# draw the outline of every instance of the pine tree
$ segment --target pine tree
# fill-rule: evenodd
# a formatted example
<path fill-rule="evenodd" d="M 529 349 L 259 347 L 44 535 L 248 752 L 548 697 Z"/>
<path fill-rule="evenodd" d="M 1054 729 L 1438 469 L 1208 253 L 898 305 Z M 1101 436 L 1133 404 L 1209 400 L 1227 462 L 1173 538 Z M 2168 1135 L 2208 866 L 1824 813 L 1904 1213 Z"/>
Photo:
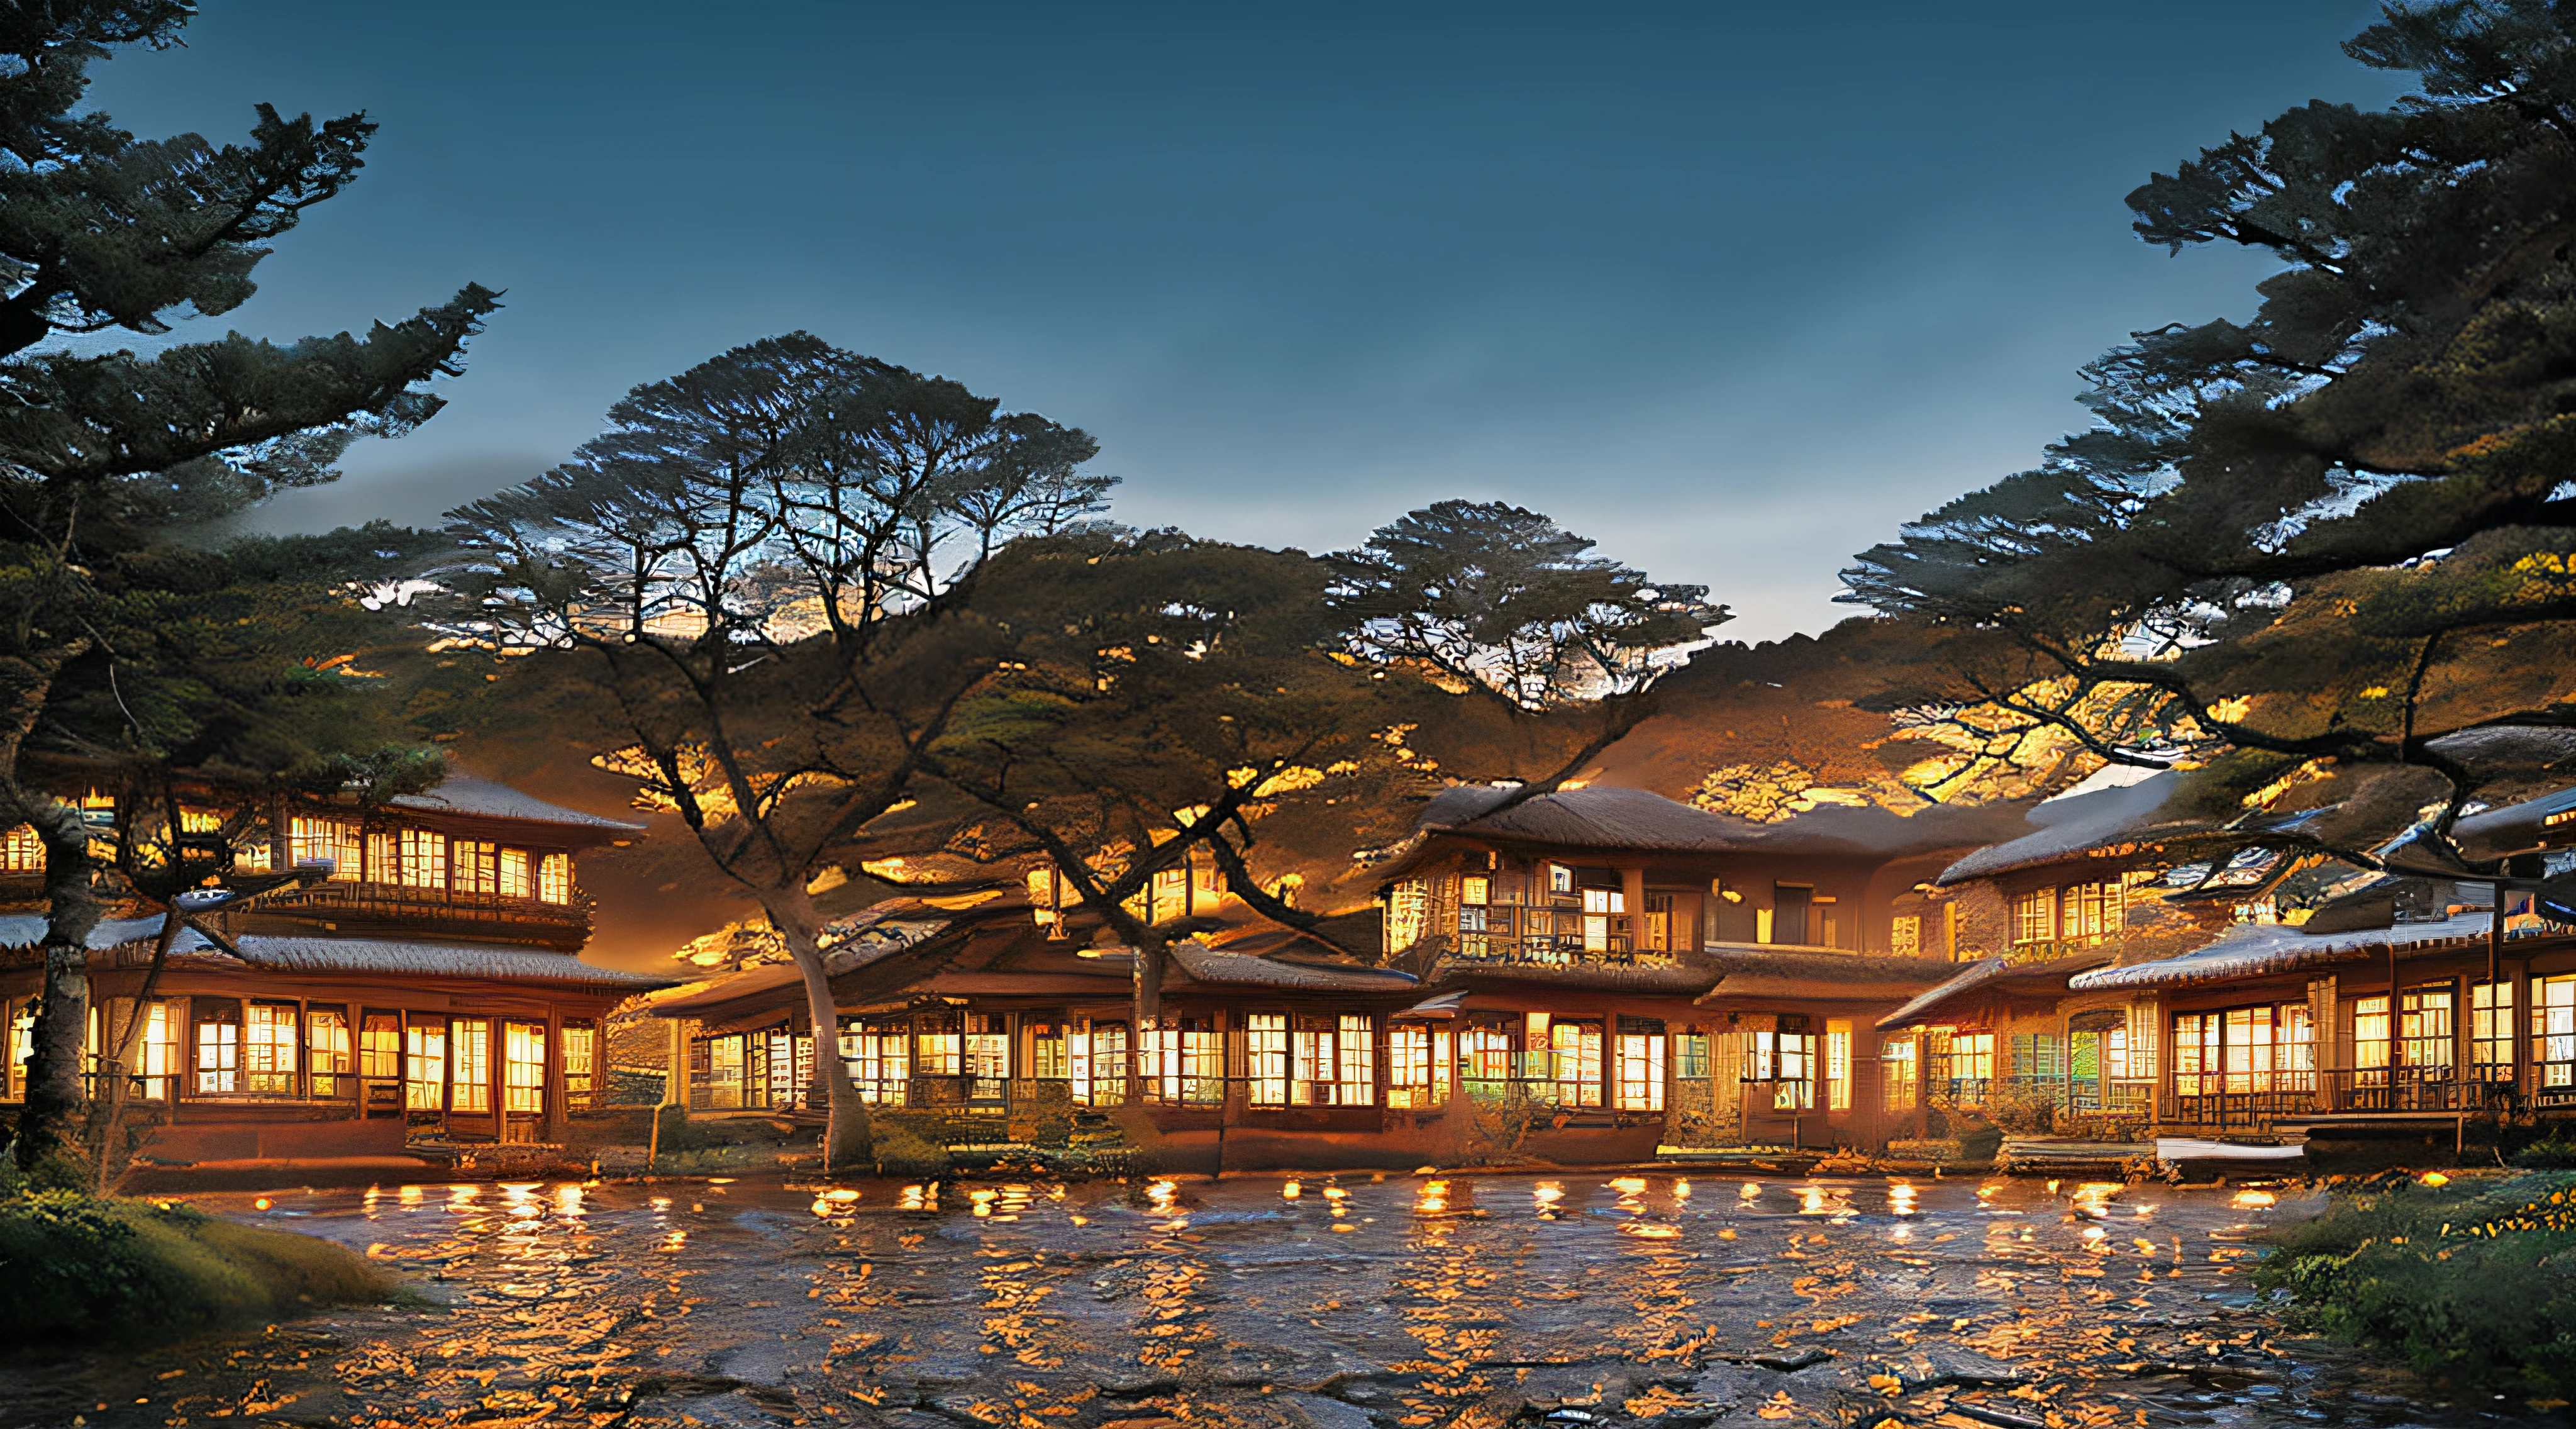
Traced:
<path fill-rule="evenodd" d="M 608 429 L 542 478 L 453 512 L 453 530 L 477 555 L 450 580 L 463 599 L 453 628 L 460 637 L 545 661 L 517 661 L 599 693 L 598 718 L 622 744 L 596 761 L 637 781 L 645 804 L 678 814 L 718 871 L 759 902 L 801 971 L 816 1034 L 828 1048 L 836 1021 L 819 916 L 807 886 L 859 830 L 903 801 L 957 707 L 1009 657 L 1013 636 L 976 612 L 974 590 L 993 553 L 1018 534 L 1062 529 L 1097 509 L 1111 479 L 1081 472 L 1096 448 L 1085 433 L 1000 406 L 948 379 L 926 376 L 795 333 L 738 347 L 671 379 L 638 387 L 610 410 Z M 829 1101 L 829 1164 L 865 1164 L 871 1143 L 867 1109 L 837 1056 L 816 1063 Z"/>
<path fill-rule="evenodd" d="M 81 111 L 90 66 L 119 48 L 173 45 L 194 8 L 176 0 L 56 0 L 0 14 L 0 44 L 16 62 L 0 79 L 0 321 L 0 819 L 32 823 L 47 847 L 46 981 L 16 1153 L 27 1163 L 48 1153 L 80 1100 L 86 941 L 99 916 L 86 834 L 75 812 L 20 780 L 20 754 L 48 707 L 66 665 L 90 655 L 120 658 L 105 636 L 121 594 L 102 588 L 94 575 L 183 522 L 223 515 L 281 489 L 331 480 L 334 460 L 360 435 L 398 436 L 435 414 L 442 402 L 422 385 L 456 369 L 465 341 L 498 303 L 479 285 L 402 323 L 280 346 L 238 334 L 153 352 L 76 353 L 67 337 L 116 330 L 159 336 L 185 315 L 222 315 L 248 298 L 267 244 L 353 180 L 373 125 L 359 114 L 318 124 L 261 107 L 248 144 L 216 146 L 194 135 L 147 142 L 115 128 L 104 114 Z"/>
<path fill-rule="evenodd" d="M 2215 243 L 2260 248 L 2282 261 L 2252 318 L 2144 332 L 2086 369 L 2095 426 L 2050 448 L 2043 465 L 1945 505 L 1845 572 L 1851 598 L 1918 627 L 1916 701 L 2068 731 L 2102 759 L 2148 764 L 2216 760 L 2219 784 L 2249 796 L 2331 770 L 2398 765 L 2434 773 L 2454 812 L 2484 778 L 2459 755 L 2463 732 L 2501 725 L 2567 727 L 2576 714 L 2576 436 L 2576 118 L 2576 8 L 2537 0 L 2457 0 L 2396 7 L 2344 48 L 2365 65 L 2413 74 L 2421 90 L 2385 112 L 2312 102 L 2155 177 L 2128 197 L 2142 239 L 2174 250 Z"/>

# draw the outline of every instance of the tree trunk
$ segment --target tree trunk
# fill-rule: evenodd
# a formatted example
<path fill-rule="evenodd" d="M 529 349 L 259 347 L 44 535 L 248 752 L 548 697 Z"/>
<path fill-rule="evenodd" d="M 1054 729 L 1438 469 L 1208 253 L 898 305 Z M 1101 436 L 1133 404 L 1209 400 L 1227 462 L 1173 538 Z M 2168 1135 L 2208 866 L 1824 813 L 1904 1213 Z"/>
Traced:
<path fill-rule="evenodd" d="M 1167 939 L 1150 932 L 1137 940 L 1135 950 L 1133 1011 L 1134 1023 L 1131 1050 L 1140 1045 L 1143 1031 L 1159 1017 L 1160 1001 L 1167 954 Z"/>
<path fill-rule="evenodd" d="M 838 1021 L 829 976 L 819 944 L 820 920 L 801 887 L 762 893 L 764 909 L 785 942 L 802 977 L 815 1039 L 814 1068 L 826 1092 L 828 1121 L 823 1144 L 825 1171 L 846 1170 L 874 1164 L 870 1113 L 837 1050 Z"/>
<path fill-rule="evenodd" d="M 165 909 L 152 960 L 123 1029 L 114 1026 L 112 1015 L 102 1019 L 104 1034 L 99 1085 L 103 1094 L 91 1107 L 89 1143 L 98 1195 L 113 1195 L 133 1158 L 123 1126 L 135 1057 L 171 949 L 183 925 L 176 907 Z"/>
<path fill-rule="evenodd" d="M 82 1063 L 88 1016 L 87 943 L 102 914 L 93 889 L 88 831 L 78 809 L 55 800 L 31 809 L 31 822 L 46 848 L 47 929 L 44 944 L 44 981 L 34 1027 L 28 1091 L 13 1143 L 18 1164 L 25 1169 L 71 1148 L 70 1130 L 86 1102 Z"/>

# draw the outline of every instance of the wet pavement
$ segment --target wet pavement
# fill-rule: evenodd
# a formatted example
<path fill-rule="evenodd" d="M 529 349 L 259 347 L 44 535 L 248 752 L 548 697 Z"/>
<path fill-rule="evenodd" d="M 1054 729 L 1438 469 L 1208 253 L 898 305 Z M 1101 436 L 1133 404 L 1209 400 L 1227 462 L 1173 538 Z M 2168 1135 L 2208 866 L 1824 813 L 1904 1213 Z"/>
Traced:
<path fill-rule="evenodd" d="M 335 1239 L 400 1268 L 437 1306 L 426 1310 L 335 1309 L 268 1329 L 113 1357 L 23 1351 L 0 1362 L 0 1427 L 243 1424 L 669 1426 L 824 1424 L 915 1429 L 1181 1429 L 1207 1422 L 1307 1429 L 1502 1429 L 1503 1424 L 1862 1425 L 1890 1419 L 1971 1429 L 2074 1425 L 2495 1423 L 2474 1406 L 2408 1401 L 2413 1382 L 2334 1345 L 2286 1338 L 2244 1286 L 2262 1226 L 2322 1204 L 2286 1195 L 2008 1180 L 1742 1179 L 1593 1173 L 1540 1177 L 1278 1177 L 1146 1186 L 972 1183 L 925 1193 L 876 1182 L 833 1191 L 763 1180 L 433 1185 L 191 1198 L 205 1210 Z"/>

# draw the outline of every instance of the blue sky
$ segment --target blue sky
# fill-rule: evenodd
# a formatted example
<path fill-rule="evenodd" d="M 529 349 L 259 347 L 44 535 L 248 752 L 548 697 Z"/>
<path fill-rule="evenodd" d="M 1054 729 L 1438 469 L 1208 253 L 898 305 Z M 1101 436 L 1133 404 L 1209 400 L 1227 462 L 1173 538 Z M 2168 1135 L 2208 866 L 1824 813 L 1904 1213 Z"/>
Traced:
<path fill-rule="evenodd" d="M 2384 104 L 2397 89 L 2336 50 L 2375 11 L 2339 0 L 2114 5 L 987 6 L 209 3 L 181 50 L 105 64 L 93 98 L 136 133 L 241 134 L 257 101 L 323 114 L 365 108 L 383 125 L 361 181 L 280 242 L 255 299 L 219 324 L 281 339 L 403 315 L 474 279 L 509 292 L 443 414 L 409 439 L 361 447 L 341 484 L 279 500 L 255 518 L 266 529 L 315 529 L 379 515 L 410 523 L 545 469 L 591 433 L 620 393 L 755 337 L 800 327 L 1093 431 L 1128 522 L 1321 551 L 1443 496 L 1509 499 L 1550 513 L 1615 556 L 1734 604 L 1738 639 L 1824 628 L 1843 560 L 1944 499 L 2017 469 L 2080 417 L 2075 368 L 2132 329 L 2248 312 L 2264 264 L 2252 255 L 2154 251 L 2134 241 L 2121 198 L 2149 174 L 2309 98 Z"/>

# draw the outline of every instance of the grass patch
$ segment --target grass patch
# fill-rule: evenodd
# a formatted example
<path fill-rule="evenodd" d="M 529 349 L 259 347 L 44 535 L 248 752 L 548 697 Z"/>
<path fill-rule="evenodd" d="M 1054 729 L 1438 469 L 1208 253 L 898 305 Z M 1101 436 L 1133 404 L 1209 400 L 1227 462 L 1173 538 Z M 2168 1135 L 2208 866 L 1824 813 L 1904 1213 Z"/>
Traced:
<path fill-rule="evenodd" d="M 405 1301 L 415 1297 L 390 1273 L 332 1241 L 226 1222 L 182 1205 L 96 1197 L 66 1190 L 38 1190 L 0 1198 L 0 1294 L 0 1340 L 74 1339 L 134 1342 L 157 1341 L 230 1324 L 270 1320 L 328 1303 Z"/>
<path fill-rule="evenodd" d="M 2277 1234 L 2277 1249 L 2255 1271 L 2256 1288 L 2289 1296 L 2288 1318 L 2294 1325 L 2389 1350 L 2434 1383 L 2560 1402 L 2576 1398 L 2576 1175 L 2536 1172 L 2502 1179 L 2459 1180 L 2437 1187 L 2402 1177 L 2374 1187 L 2335 1191 L 2326 1214 Z"/>

